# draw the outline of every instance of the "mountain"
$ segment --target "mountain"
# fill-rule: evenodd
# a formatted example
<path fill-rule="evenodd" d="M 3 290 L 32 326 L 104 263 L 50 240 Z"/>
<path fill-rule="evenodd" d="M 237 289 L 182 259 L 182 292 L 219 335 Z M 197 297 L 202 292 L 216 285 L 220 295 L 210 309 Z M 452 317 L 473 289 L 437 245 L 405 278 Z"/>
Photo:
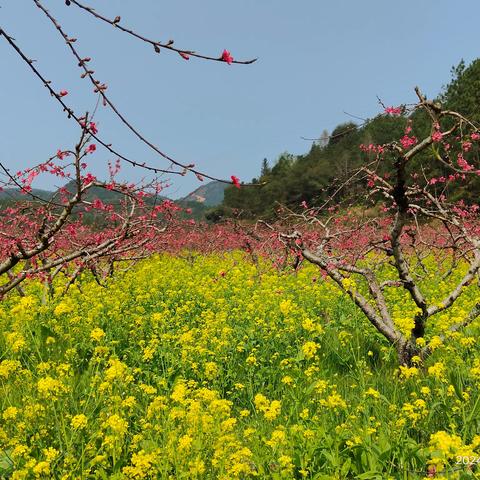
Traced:
<path fill-rule="evenodd" d="M 206 208 L 220 205 L 223 201 L 224 197 L 224 192 L 228 184 L 216 181 L 213 181 L 199 187 L 188 195 L 174 202 L 186 208 L 193 207 L 200 207 L 203 211 Z M 104 202 L 113 201 L 121 197 L 121 194 L 98 187 L 92 187 L 87 195 L 87 200 L 91 200 L 93 198 L 98 198 Z M 73 180 L 63 187 L 72 192 L 75 191 L 75 182 Z M 158 196 L 156 202 L 168 199 L 168 197 Z"/>
<path fill-rule="evenodd" d="M 19 188 L 7 188 L 0 191 L 0 202 L 14 202 L 23 200 L 31 198 L 29 196 L 21 192 Z M 40 189 L 32 189 L 30 193 L 44 200 L 48 200 L 53 194 L 53 192 L 48 191 Z"/>
<path fill-rule="evenodd" d="M 196 220 L 201 220 L 205 219 L 205 213 L 209 208 L 220 205 L 223 201 L 225 188 L 229 185 L 216 181 L 212 181 L 198 188 L 183 198 L 173 201 L 179 206 L 188 212 L 180 213 L 183 218 L 192 218 Z M 121 194 L 98 187 L 92 187 L 86 196 L 86 200 L 91 201 L 96 198 L 100 199 L 105 203 L 111 202 L 115 203 L 121 198 Z M 22 194 L 19 189 L 13 188 L 10 188 L 0 191 L 0 207 L 19 201 L 32 199 L 28 195 Z M 48 200 L 54 196 L 55 192 L 38 189 L 32 189 L 31 193 L 44 200 Z M 70 192 L 74 192 L 76 187 L 74 181 L 70 181 L 63 187 Z M 157 203 L 169 198 L 160 195 L 156 200 Z M 147 198 L 147 203 L 154 200 Z"/>
<path fill-rule="evenodd" d="M 208 183 L 199 187 L 195 190 L 185 197 L 180 200 L 183 202 L 197 202 L 202 204 L 206 207 L 211 207 L 220 205 L 223 201 L 224 197 L 224 191 L 229 185 L 218 181 L 212 181 Z"/>
<path fill-rule="evenodd" d="M 84 197 L 85 201 L 91 201 L 95 199 L 98 199 L 105 203 L 113 202 L 111 203 L 117 202 L 122 199 L 122 194 L 108 189 L 95 186 L 92 186 L 88 191 Z M 62 187 L 72 194 L 75 193 L 77 188 L 75 180 L 72 180 Z M 162 200 L 166 197 L 158 197 Z"/>

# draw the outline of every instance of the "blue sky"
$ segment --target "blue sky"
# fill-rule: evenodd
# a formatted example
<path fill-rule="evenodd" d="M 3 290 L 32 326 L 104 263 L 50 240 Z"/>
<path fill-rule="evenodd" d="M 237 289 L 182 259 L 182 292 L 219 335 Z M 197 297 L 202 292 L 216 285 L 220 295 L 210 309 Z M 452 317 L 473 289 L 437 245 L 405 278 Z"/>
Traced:
<path fill-rule="evenodd" d="M 330 131 L 338 124 L 352 119 L 343 112 L 370 118 L 380 111 L 377 94 L 388 106 L 415 101 L 413 89 L 416 84 L 430 97 L 435 96 L 450 77 L 450 68 L 463 58 L 468 62 L 478 57 L 478 22 L 480 7 L 478 0 L 405 0 L 401 2 L 382 0 L 338 0 L 334 2 L 315 0 L 246 0 L 238 1 L 202 0 L 84 1 L 111 18 L 120 15 L 124 24 L 159 40 L 175 39 L 176 46 L 218 56 L 226 48 L 237 58 L 260 58 L 253 66 L 238 66 L 195 60 L 186 61 L 164 50 L 159 56 L 149 47 L 96 21 L 73 6 L 66 7 L 63 0 L 43 0 L 45 4 L 58 19 L 69 34 L 78 38 L 76 45 L 82 56 L 90 56 L 98 79 L 109 84 L 108 93 L 113 101 L 144 134 L 166 152 L 183 163 L 194 163 L 208 173 L 226 178 L 233 174 L 246 181 L 257 175 L 264 156 L 272 163 L 284 150 L 298 155 L 309 150 L 311 144 L 300 137 L 318 137 L 324 128 Z M 0 38 L 1 81 L 0 98 L 0 160 L 16 171 L 43 160 L 58 149 L 73 146 L 78 131 L 2 38 Z M 79 112 L 92 109 L 96 99 L 88 82 L 79 78 L 80 71 L 56 32 L 31 0 L 1 0 L 0 23 L 58 90 L 66 89 L 70 92 L 66 99 Z M 166 167 L 165 163 L 137 141 L 108 110 L 102 108 L 97 116 L 101 135 L 119 150 L 136 159 Z M 168 194 L 176 198 L 201 185 L 193 175 L 182 178 L 173 177 Z M 115 158 L 100 148 L 91 159 L 93 172 L 104 175 L 106 162 Z M 122 177 L 137 180 L 146 173 L 125 168 Z"/>

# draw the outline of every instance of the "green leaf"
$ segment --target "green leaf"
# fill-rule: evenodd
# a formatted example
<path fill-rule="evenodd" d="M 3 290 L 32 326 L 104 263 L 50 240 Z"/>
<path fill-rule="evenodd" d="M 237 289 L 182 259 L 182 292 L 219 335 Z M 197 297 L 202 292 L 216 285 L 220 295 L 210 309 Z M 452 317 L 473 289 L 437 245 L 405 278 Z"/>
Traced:
<path fill-rule="evenodd" d="M 352 462 L 350 456 L 345 462 L 342 467 L 341 470 L 341 474 L 344 478 L 349 472 L 351 467 Z"/>
<path fill-rule="evenodd" d="M 369 471 L 356 476 L 357 479 L 362 480 L 384 480 L 384 479 L 381 474 L 375 471 Z"/>
<path fill-rule="evenodd" d="M 8 473 L 12 470 L 14 465 L 9 456 L 10 450 L 9 452 L 5 451 L 1 451 L 0 454 L 0 474 L 4 474 Z"/>

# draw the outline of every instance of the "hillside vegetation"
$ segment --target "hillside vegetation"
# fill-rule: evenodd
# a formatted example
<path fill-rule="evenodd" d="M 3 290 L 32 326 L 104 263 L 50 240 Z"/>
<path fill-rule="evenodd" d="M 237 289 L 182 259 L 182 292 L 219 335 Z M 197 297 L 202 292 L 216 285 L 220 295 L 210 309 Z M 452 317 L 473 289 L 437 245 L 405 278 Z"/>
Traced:
<path fill-rule="evenodd" d="M 383 113 L 361 125 L 351 122 L 340 124 L 330 134 L 313 143 L 309 152 L 303 155 L 295 156 L 288 153 L 281 154 L 272 167 L 264 159 L 259 177 L 253 179 L 253 183 L 259 182 L 266 185 L 261 187 L 241 188 L 228 187 L 222 207 L 210 212 L 210 218 L 214 220 L 230 214 L 234 211 L 241 211 L 244 218 L 271 217 L 279 204 L 295 209 L 303 202 L 310 206 L 320 205 L 335 192 L 339 185 L 351 175 L 353 171 L 365 161 L 367 155 L 358 147 L 372 144 L 379 145 L 400 139 L 404 134 L 407 125 L 411 125 L 413 135 L 420 139 L 429 133 L 429 123 L 423 111 L 418 110 L 408 115 L 393 116 Z M 452 69 L 452 79 L 437 99 L 448 109 L 458 111 L 477 123 L 480 121 L 480 60 L 476 60 L 467 67 L 463 61 L 456 67 Z M 457 196 L 466 199 L 476 200 L 480 193 L 480 179 L 476 180 L 475 187 L 467 192 L 453 192 Z M 353 195 L 366 186 L 360 182 L 342 191 L 336 196 L 337 200 Z M 430 162 L 424 157 L 417 160 L 416 170 L 421 171 L 422 167 Z M 478 151 L 474 150 L 471 155 L 478 156 Z M 438 176 L 445 173 L 438 169 Z"/>

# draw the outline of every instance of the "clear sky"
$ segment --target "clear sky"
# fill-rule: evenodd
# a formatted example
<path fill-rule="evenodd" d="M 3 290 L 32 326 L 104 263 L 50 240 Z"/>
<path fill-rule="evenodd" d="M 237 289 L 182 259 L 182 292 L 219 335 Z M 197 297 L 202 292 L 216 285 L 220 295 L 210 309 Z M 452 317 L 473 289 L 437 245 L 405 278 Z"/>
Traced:
<path fill-rule="evenodd" d="M 464 58 L 468 63 L 479 56 L 478 27 L 480 4 L 479 0 L 363 0 L 260 0 L 84 1 L 111 18 L 121 14 L 123 24 L 159 40 L 175 39 L 176 46 L 218 56 L 226 48 L 238 59 L 260 58 L 251 66 L 221 64 L 193 59 L 186 61 L 171 52 L 154 53 L 152 48 L 96 21 L 74 6 L 66 7 L 63 0 L 43 0 L 45 4 L 59 20 L 69 34 L 78 38 L 76 45 L 82 56 L 90 56 L 98 79 L 109 84 L 108 93 L 119 108 L 145 135 L 169 154 L 183 163 L 193 163 L 211 174 L 227 178 L 233 174 L 246 181 L 257 175 L 264 156 L 272 163 L 284 151 L 298 154 L 307 152 L 311 145 L 300 137 L 319 137 L 323 129 L 331 130 L 339 123 L 352 120 L 344 111 L 361 117 L 372 117 L 381 110 L 376 98 L 377 94 L 388 106 L 415 101 L 413 89 L 416 84 L 431 98 L 450 80 L 450 68 Z M 45 159 L 59 148 L 71 148 L 78 131 L 7 44 L 0 38 L 1 85 L 0 92 L 0 160 L 16 171 Z M 29 0 L 0 0 L 0 23 L 58 90 L 67 89 L 70 94 L 66 98 L 77 111 L 91 110 L 96 102 L 90 83 L 79 78 L 80 70 L 43 13 Z M 141 161 L 167 166 L 135 139 L 107 109 L 101 109 L 97 118 L 102 136 L 119 150 Z M 201 184 L 191 175 L 184 178 L 173 178 L 168 194 L 173 197 L 184 195 Z M 116 160 L 100 148 L 92 159 L 95 174 L 102 175 L 107 160 Z M 138 180 L 145 172 L 124 169 L 123 176 Z"/>

